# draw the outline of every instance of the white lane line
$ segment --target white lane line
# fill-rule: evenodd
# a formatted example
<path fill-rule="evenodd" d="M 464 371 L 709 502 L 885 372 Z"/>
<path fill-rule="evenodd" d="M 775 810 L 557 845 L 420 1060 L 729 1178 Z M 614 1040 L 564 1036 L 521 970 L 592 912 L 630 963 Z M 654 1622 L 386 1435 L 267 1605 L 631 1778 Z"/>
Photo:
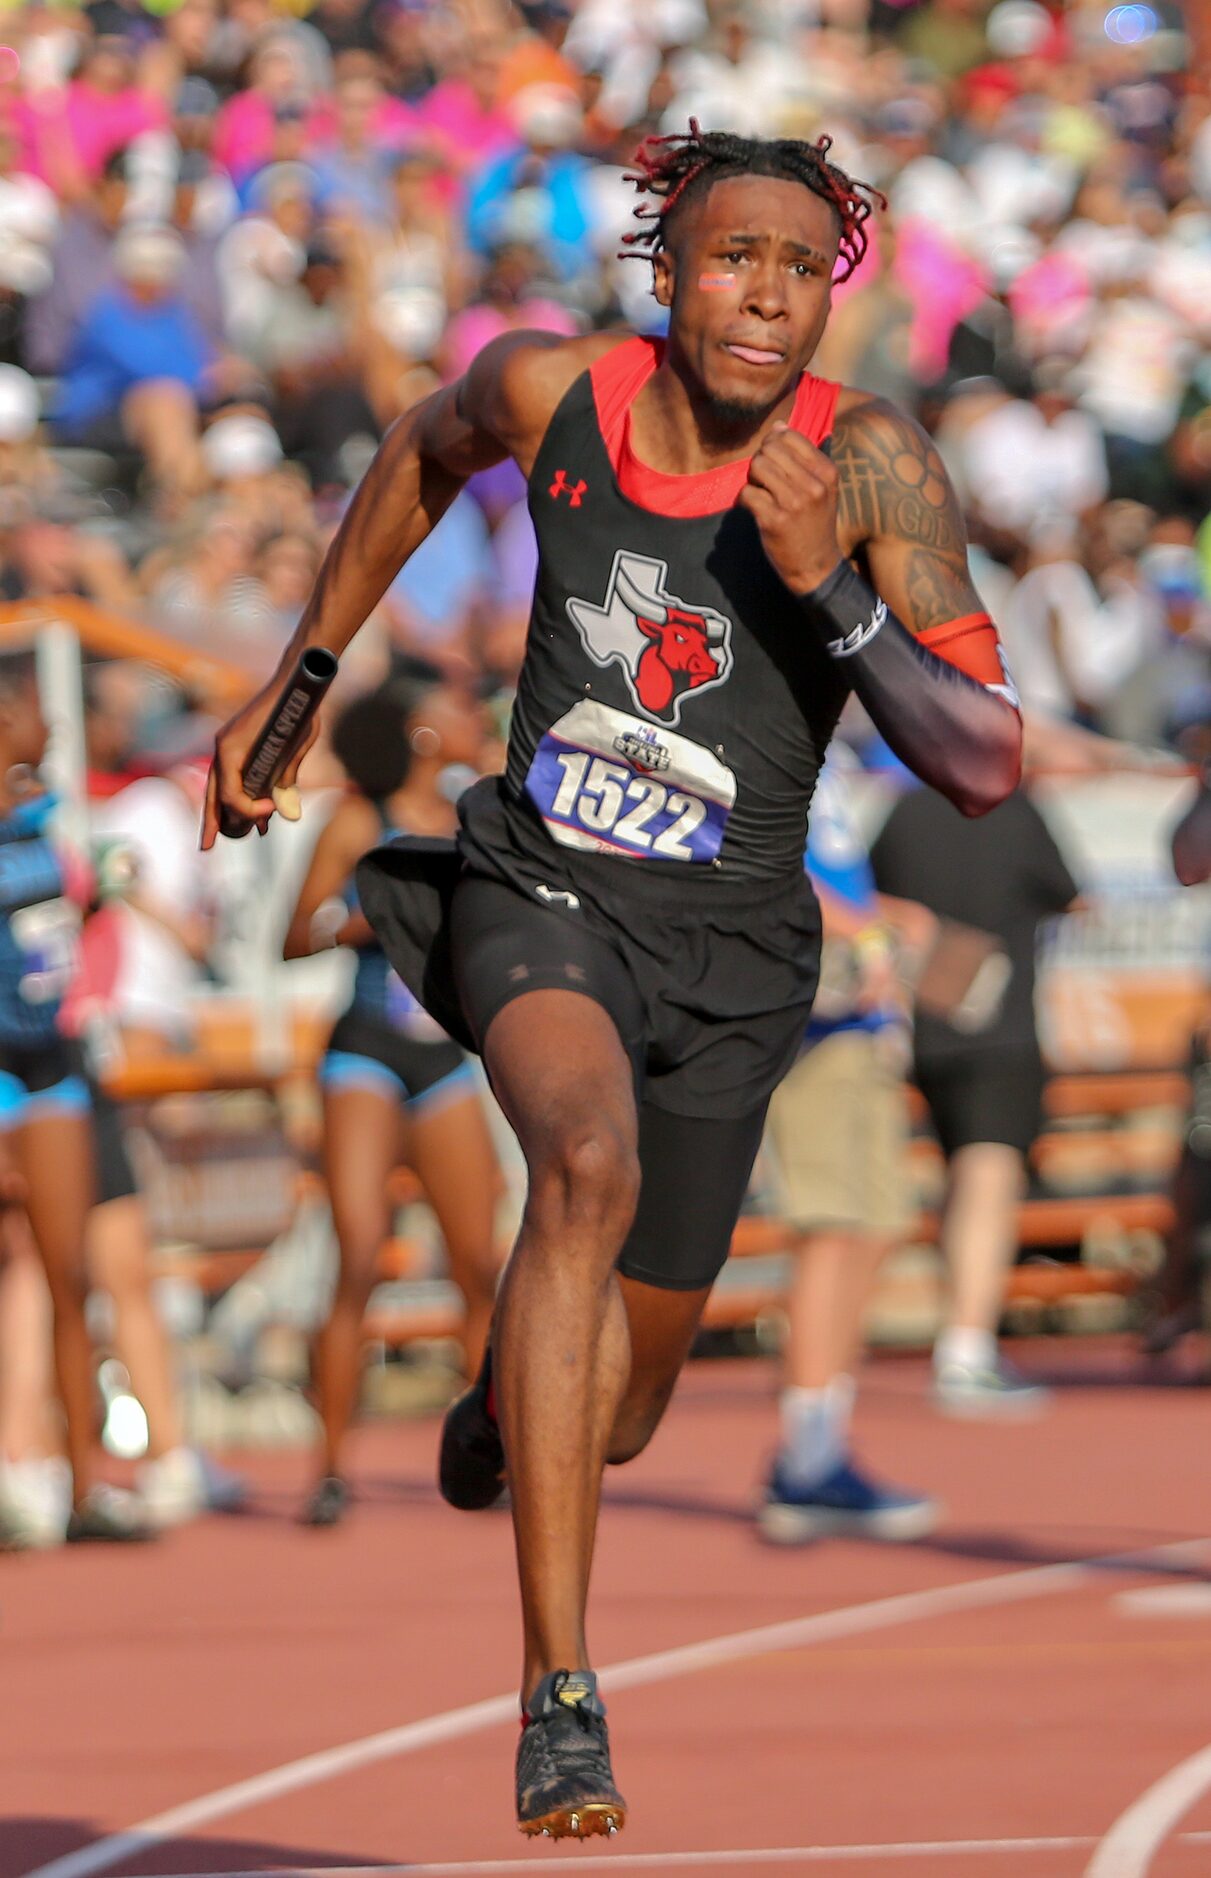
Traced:
<path fill-rule="evenodd" d="M 1031 1568 L 836 1609 L 695 1643 L 604 1667 L 600 1673 L 608 1692 L 714 1668 L 732 1662 L 803 1647 L 925 1618 L 1048 1595 L 1083 1585 L 1108 1569 L 1149 1571 L 1164 1561 L 1202 1554 L 1211 1540 L 1185 1540 L 1136 1553 L 1107 1554 L 1091 1560 Z M 24 1878 L 87 1878 L 195 1828 L 385 1759 L 398 1758 L 517 1718 L 517 1696 L 509 1694 L 440 1713 L 310 1755 L 200 1797 L 30 1870 Z"/>
<path fill-rule="evenodd" d="M 612 1869 L 636 1870 L 679 1867 L 743 1865 L 913 1858 L 920 1857 L 1078 1850 L 1097 1844 L 1094 1835 L 1082 1835 L 1003 1839 L 908 1842 L 626 1854 L 612 1849 L 603 1853 Z M 445 1862 L 394 1866 L 340 1867 L 265 1867 L 250 1871 L 155 1875 L 159 1878 L 492 1878 L 493 1874 L 583 1871 L 593 1857 L 586 1848 L 576 1854 L 561 1856 L 549 1853 L 536 1859 Z M 1183 1845 L 1211 1844 L 1211 1831 L 1180 1834 L 1176 1843 Z"/>
<path fill-rule="evenodd" d="M 1112 1600 L 1112 1606 L 1118 1614 L 1136 1617 L 1170 1617 L 1211 1618 L 1211 1584 L 1190 1583 L 1145 1587 L 1118 1593 Z"/>
<path fill-rule="evenodd" d="M 913 1842 L 627 1854 L 611 1849 L 605 1853 L 610 1871 L 765 1865 L 1009 1853 L 1024 1854 L 1082 1849 L 1096 1843 L 1092 1835 L 1083 1836 Z M 518 1859 L 370 1867 L 270 1868 L 245 1872 L 172 1875 L 172 1878 L 493 1878 L 494 1874 L 583 1871 L 592 1860 L 584 1849 L 579 1854 Z"/>
<path fill-rule="evenodd" d="M 1211 1786 L 1211 1744 L 1171 1769 L 1133 1802 L 1116 1821 L 1100 1843 L 1086 1869 L 1085 1878 L 1144 1878 L 1161 1846 L 1187 1811 Z"/>

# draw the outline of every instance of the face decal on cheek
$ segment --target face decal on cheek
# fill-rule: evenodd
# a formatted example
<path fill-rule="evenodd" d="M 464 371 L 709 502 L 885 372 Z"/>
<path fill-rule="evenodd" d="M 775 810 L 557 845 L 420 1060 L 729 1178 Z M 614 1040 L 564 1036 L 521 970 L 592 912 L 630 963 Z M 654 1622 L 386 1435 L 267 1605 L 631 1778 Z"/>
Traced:
<path fill-rule="evenodd" d="M 728 291 L 735 287 L 736 277 L 734 273 L 703 273 L 699 275 L 697 284 L 700 291 Z"/>

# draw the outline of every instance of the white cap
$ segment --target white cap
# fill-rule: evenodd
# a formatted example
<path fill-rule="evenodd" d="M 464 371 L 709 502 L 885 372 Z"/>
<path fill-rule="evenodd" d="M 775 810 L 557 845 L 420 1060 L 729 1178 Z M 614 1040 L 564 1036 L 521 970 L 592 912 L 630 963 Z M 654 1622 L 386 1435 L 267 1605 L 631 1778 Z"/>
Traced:
<path fill-rule="evenodd" d="M 7 227 L 0 225 L 0 284 L 28 298 L 44 291 L 50 284 L 54 270 L 47 249 L 38 241 L 29 239 Z"/>
<path fill-rule="evenodd" d="M 389 289 L 375 300 L 372 311 L 374 322 L 378 330 L 393 347 L 415 359 L 428 359 L 438 347 L 445 326 L 446 304 L 442 294 L 423 288 Z"/>
<path fill-rule="evenodd" d="M 516 92 L 507 107 L 515 129 L 527 142 L 562 149 L 572 144 L 583 127 L 583 113 L 579 99 L 570 88 L 557 84 L 536 82 L 527 85 Z"/>
<path fill-rule="evenodd" d="M 163 224 L 131 223 L 122 228 L 114 243 L 112 255 L 115 273 L 121 280 L 170 285 L 178 279 L 185 262 L 184 244 L 175 229 Z"/>
<path fill-rule="evenodd" d="M 974 232 L 968 243 L 969 250 L 982 259 L 991 271 L 997 292 L 1004 292 L 1023 271 L 1034 264 L 1042 254 L 1041 243 L 1032 232 L 1010 223 L 984 225 Z"/>
<path fill-rule="evenodd" d="M 234 413 L 217 419 L 203 435 L 201 447 L 206 467 L 216 482 L 236 477 L 263 474 L 273 469 L 282 461 L 283 450 L 276 432 L 267 420 L 250 414 Z"/>
<path fill-rule="evenodd" d="M 315 192 L 317 179 L 314 171 L 306 163 L 283 160 L 266 166 L 259 171 L 250 185 L 250 194 L 253 205 L 257 210 L 273 207 L 281 201 L 291 199 L 311 199 Z"/>
<path fill-rule="evenodd" d="M 1037 0 L 999 0 L 988 15 L 985 27 L 987 42 L 991 51 L 1000 59 L 1028 56 L 1038 51 L 1046 40 L 1052 28 L 1051 16 Z"/>
<path fill-rule="evenodd" d="M 0 443 L 17 444 L 26 442 L 35 434 L 40 418 L 40 400 L 38 390 L 31 376 L 20 368 L 9 364 L 0 364 Z"/>

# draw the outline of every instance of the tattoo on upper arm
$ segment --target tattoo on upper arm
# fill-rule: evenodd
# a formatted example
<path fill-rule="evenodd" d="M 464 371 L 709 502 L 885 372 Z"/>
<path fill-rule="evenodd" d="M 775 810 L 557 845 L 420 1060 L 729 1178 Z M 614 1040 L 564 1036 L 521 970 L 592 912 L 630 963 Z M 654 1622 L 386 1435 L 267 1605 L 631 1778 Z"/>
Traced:
<path fill-rule="evenodd" d="M 838 523 L 843 542 L 903 546 L 903 578 L 912 610 L 911 628 L 918 632 L 951 619 L 979 604 L 970 583 L 962 514 L 938 452 L 920 426 L 883 400 L 871 400 L 838 418 L 831 452 L 838 471 L 839 493 Z"/>
<path fill-rule="evenodd" d="M 960 563 L 953 555 L 943 557 L 928 549 L 914 548 L 908 556 L 904 571 L 905 584 L 912 609 L 911 627 L 917 633 L 942 624 L 968 613 L 981 610 L 981 604 L 968 575 L 965 558 Z"/>
<path fill-rule="evenodd" d="M 921 428 L 889 404 L 873 401 L 839 417 L 834 433 L 832 453 L 839 477 L 839 522 L 853 540 L 896 539 L 920 545 L 938 554 L 962 554 L 965 542 L 959 509 L 938 452 Z"/>

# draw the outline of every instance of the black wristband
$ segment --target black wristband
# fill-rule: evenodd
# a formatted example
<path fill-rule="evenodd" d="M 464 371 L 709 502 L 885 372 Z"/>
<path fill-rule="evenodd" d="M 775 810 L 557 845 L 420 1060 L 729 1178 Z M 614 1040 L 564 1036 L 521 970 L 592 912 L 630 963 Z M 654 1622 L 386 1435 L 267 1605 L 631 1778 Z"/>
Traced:
<path fill-rule="evenodd" d="M 842 559 L 824 582 L 801 597 L 801 603 L 824 637 L 825 646 L 831 657 L 839 660 L 853 657 L 873 641 L 889 618 L 888 608 L 846 559 Z"/>

